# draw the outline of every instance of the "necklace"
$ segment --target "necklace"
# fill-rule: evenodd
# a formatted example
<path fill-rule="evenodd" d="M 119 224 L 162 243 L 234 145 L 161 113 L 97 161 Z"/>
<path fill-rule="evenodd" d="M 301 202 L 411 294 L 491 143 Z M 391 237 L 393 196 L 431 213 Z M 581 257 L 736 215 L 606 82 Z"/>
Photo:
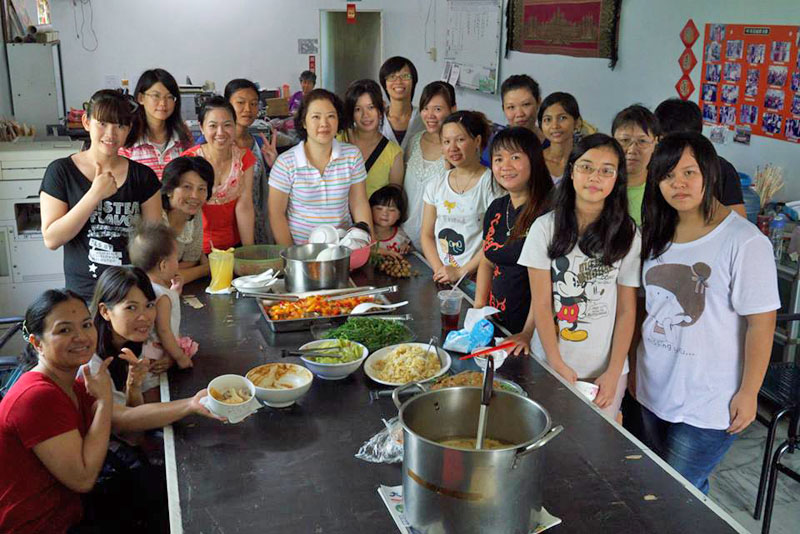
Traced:
<path fill-rule="evenodd" d="M 463 188 L 459 191 L 458 185 L 459 177 L 454 170 L 453 175 L 454 189 L 457 194 L 464 194 L 472 179 L 475 175 L 468 175 L 467 179 Z"/>
<path fill-rule="evenodd" d="M 510 237 L 513 227 L 514 226 L 509 224 L 510 218 L 510 209 L 508 209 L 512 206 L 512 202 L 509 196 L 509 200 L 507 205 L 506 212 L 505 224 L 507 229 L 506 236 L 506 237 Z"/>

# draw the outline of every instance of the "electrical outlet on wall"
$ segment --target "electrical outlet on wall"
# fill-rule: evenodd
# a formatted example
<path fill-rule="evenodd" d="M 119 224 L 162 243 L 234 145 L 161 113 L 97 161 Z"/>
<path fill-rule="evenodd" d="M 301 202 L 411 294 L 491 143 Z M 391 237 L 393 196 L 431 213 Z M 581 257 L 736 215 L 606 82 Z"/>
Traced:
<path fill-rule="evenodd" d="M 432 47 L 432 48 L 428 50 L 428 54 L 430 58 L 432 61 L 436 61 L 437 50 L 436 47 Z"/>

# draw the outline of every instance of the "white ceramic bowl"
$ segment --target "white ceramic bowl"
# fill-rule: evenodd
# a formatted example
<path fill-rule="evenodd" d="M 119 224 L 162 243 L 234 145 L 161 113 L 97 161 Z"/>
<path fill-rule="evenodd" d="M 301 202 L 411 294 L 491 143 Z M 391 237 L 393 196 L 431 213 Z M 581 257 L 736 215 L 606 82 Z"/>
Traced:
<path fill-rule="evenodd" d="M 405 384 L 405 382 L 391 382 L 382 380 L 377 377 L 378 371 L 373 367 L 377 362 L 382 360 L 387 357 L 391 351 L 402 345 L 407 345 L 416 346 L 422 349 L 423 351 L 427 349 L 429 343 L 403 343 L 385 347 L 372 353 L 367 359 L 364 364 L 364 370 L 368 377 L 374 381 L 381 384 L 391 386 L 399 386 Z M 452 361 L 450 354 L 440 347 L 436 347 L 441 366 L 440 370 L 434 375 L 424 380 L 425 381 L 433 380 L 446 373 L 450 368 Z"/>
<path fill-rule="evenodd" d="M 574 385 L 576 389 L 582 393 L 590 401 L 594 401 L 599 391 L 599 387 L 595 384 L 583 381 L 576 381 Z"/>
<path fill-rule="evenodd" d="M 508 352 L 505 350 L 500 350 L 492 353 L 491 354 L 494 360 L 494 367 L 495 371 L 501 367 L 508 356 Z M 473 358 L 477 366 L 483 371 L 486 369 L 488 358 L 487 359 L 488 354 L 483 356 L 478 356 Z M 473 351 L 474 353 L 482 349 L 478 348 Z"/>
<path fill-rule="evenodd" d="M 302 366 L 290 363 L 276 362 L 259 366 L 248 371 L 247 376 L 254 383 L 255 395 L 267 405 L 276 408 L 281 408 L 290 406 L 309 391 L 313 378 L 312 373 Z M 262 373 L 266 373 L 271 366 L 278 366 L 279 370 L 286 371 L 277 382 L 288 387 L 262 387 L 256 384 L 262 384 L 265 378 Z"/>
<path fill-rule="evenodd" d="M 335 226 L 324 224 L 315 227 L 309 235 L 309 243 L 339 244 L 340 235 Z"/>
<path fill-rule="evenodd" d="M 230 420 L 236 420 L 248 414 L 257 406 L 256 393 L 256 389 L 253 383 L 248 379 L 239 375 L 227 374 L 216 377 L 208 385 L 208 407 L 211 412 L 218 416 L 226 418 Z M 228 388 L 245 389 L 250 393 L 250 399 L 242 403 L 236 404 L 227 404 L 216 399 L 211 393 L 212 388 L 222 395 Z"/>
<path fill-rule="evenodd" d="M 306 367 L 312 371 L 318 378 L 326 380 L 340 380 L 345 378 L 357 370 L 370 353 L 364 345 L 353 341 L 348 341 L 361 349 L 361 357 L 356 360 L 344 363 L 322 363 L 306 357 L 300 357 Z M 301 351 L 308 350 L 312 350 L 325 342 L 334 341 L 339 341 L 336 339 L 322 339 L 306 343 L 298 349 Z"/>

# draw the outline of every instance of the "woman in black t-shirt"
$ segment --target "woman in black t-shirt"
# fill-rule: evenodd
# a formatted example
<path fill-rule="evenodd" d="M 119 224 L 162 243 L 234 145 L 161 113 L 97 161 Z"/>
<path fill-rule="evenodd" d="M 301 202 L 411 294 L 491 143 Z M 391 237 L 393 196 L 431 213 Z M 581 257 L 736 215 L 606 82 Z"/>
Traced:
<path fill-rule="evenodd" d="M 136 105 L 131 98 L 115 90 L 102 90 L 96 92 L 87 104 L 82 123 L 90 135 L 91 145 L 88 150 L 52 162 L 46 170 L 40 190 L 42 229 L 45 245 L 53 251 L 64 245 L 64 268 L 67 287 L 87 300 L 91 298 L 96 280 L 108 266 L 128 264 L 127 243 L 129 232 L 140 218 L 156 222 L 161 220 L 160 183 L 150 168 L 118 155 L 118 150 L 124 143 L 129 132 Z"/>
<path fill-rule="evenodd" d="M 554 187 L 545 163 L 540 142 L 534 133 L 524 127 L 513 127 L 501 131 L 494 137 L 490 149 L 492 171 L 495 179 L 509 194 L 497 199 L 491 203 L 484 217 L 483 249 L 477 276 L 475 307 L 494 306 L 500 310 L 498 317 L 501 324 L 513 334 L 509 339 L 518 342 L 510 354 L 528 353 L 530 340 L 534 330 L 531 296 L 527 268 L 517 264 L 527 232 L 535 219 L 545 211 L 550 192 Z"/>

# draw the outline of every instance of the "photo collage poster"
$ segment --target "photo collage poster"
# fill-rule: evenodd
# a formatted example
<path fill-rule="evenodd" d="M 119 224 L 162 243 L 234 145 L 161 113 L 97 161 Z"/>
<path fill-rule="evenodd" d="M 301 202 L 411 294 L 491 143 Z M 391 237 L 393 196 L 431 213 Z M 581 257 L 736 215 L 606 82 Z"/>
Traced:
<path fill-rule="evenodd" d="M 800 46 L 797 26 L 722 24 L 706 24 L 701 77 L 700 102 L 704 122 L 709 125 L 719 125 L 727 127 L 748 126 L 753 134 L 800 143 Z"/>

